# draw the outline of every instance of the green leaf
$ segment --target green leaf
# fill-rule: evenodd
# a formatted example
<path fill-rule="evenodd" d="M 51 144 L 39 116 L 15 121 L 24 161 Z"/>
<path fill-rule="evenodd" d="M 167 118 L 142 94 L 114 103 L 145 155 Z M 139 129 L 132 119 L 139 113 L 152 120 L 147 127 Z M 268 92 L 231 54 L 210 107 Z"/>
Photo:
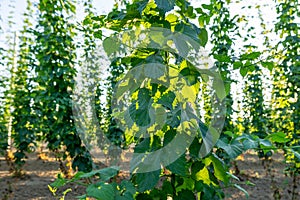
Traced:
<path fill-rule="evenodd" d="M 200 161 L 197 161 L 193 163 L 192 162 L 191 171 L 192 178 L 196 179 L 197 173 L 205 167 L 205 164 L 204 163 Z"/>
<path fill-rule="evenodd" d="M 200 32 L 198 35 L 200 40 L 200 45 L 204 47 L 205 47 L 206 43 L 207 45 L 208 39 L 208 33 L 206 29 L 202 28 L 201 27 Z"/>
<path fill-rule="evenodd" d="M 67 180 L 63 178 L 62 178 L 61 174 L 58 174 L 58 178 L 52 183 L 49 185 L 52 187 L 58 188 L 63 186 L 68 183 L 68 180 Z"/>
<path fill-rule="evenodd" d="M 255 186 L 255 184 L 248 180 L 245 182 L 246 185 L 251 186 Z"/>
<path fill-rule="evenodd" d="M 267 136 L 267 139 L 271 140 L 272 142 L 281 143 L 285 143 L 289 141 L 291 139 L 286 138 L 286 134 L 282 132 L 276 132 L 278 133 L 274 133 Z"/>
<path fill-rule="evenodd" d="M 231 83 L 228 81 L 227 80 L 224 84 L 225 90 L 226 95 L 230 94 L 231 87 Z"/>
<path fill-rule="evenodd" d="M 183 178 L 183 183 L 181 184 L 177 184 L 180 185 L 176 187 L 176 192 L 179 192 L 183 190 L 187 190 L 192 191 L 194 189 L 195 185 L 195 180 L 190 177 L 183 177 L 182 180 Z"/>
<path fill-rule="evenodd" d="M 103 21 L 106 17 L 106 15 L 98 15 L 100 16 L 95 16 L 91 17 L 92 20 L 99 21 Z"/>
<path fill-rule="evenodd" d="M 142 192 L 153 189 L 159 181 L 160 175 L 161 170 L 157 170 L 155 171 L 143 173 L 138 173 L 134 174 L 134 179 L 137 185 L 138 191 L 141 192 Z"/>
<path fill-rule="evenodd" d="M 166 180 L 166 182 L 165 180 L 162 187 L 162 191 L 163 190 L 165 194 L 173 194 L 174 190 L 173 186 L 172 186 L 171 182 L 170 182 Z"/>
<path fill-rule="evenodd" d="M 166 132 L 165 133 L 164 137 L 163 146 L 165 146 L 171 142 L 174 138 L 176 135 L 176 131 L 173 129 L 171 129 Z"/>
<path fill-rule="evenodd" d="M 243 66 L 243 67 L 240 68 L 240 73 L 244 78 L 246 76 L 248 72 L 248 68 Z"/>
<path fill-rule="evenodd" d="M 185 57 L 187 56 L 189 51 L 189 47 L 185 40 L 181 40 L 183 39 L 179 37 L 174 37 L 174 42 L 180 56 Z"/>
<path fill-rule="evenodd" d="M 205 16 L 204 15 L 200 15 L 198 18 L 198 22 L 200 27 L 204 27 L 205 20 Z"/>
<path fill-rule="evenodd" d="M 157 79 L 165 74 L 165 66 L 159 63 L 148 63 L 150 64 L 146 64 L 144 69 L 145 75 L 145 76 L 150 78 Z"/>
<path fill-rule="evenodd" d="M 240 186 L 236 184 L 234 184 L 234 187 L 238 189 L 243 192 L 246 196 L 248 198 L 249 198 L 249 194 L 245 189 Z"/>
<path fill-rule="evenodd" d="M 199 153 L 200 151 L 201 145 L 198 138 L 195 138 L 189 148 L 189 152 L 192 157 L 197 158 L 199 157 Z"/>
<path fill-rule="evenodd" d="M 71 180 L 72 181 L 76 181 L 82 178 L 81 177 L 81 176 L 87 174 L 85 172 L 81 171 L 80 171 L 76 173 Z"/>
<path fill-rule="evenodd" d="M 92 23 L 92 21 L 90 17 L 86 17 L 83 21 L 83 25 L 93 24 Z"/>
<path fill-rule="evenodd" d="M 146 137 L 148 138 L 145 138 L 135 146 L 134 151 L 134 153 L 144 153 L 150 151 L 150 137 Z"/>
<path fill-rule="evenodd" d="M 214 174 L 216 178 L 222 181 L 226 184 L 229 182 L 229 178 L 227 174 L 227 172 L 226 165 L 214 154 L 213 153 L 211 157 L 210 155 L 210 160 L 211 158 L 212 162 L 214 169 Z"/>
<path fill-rule="evenodd" d="M 247 61 L 246 64 L 247 68 L 248 66 L 248 71 L 252 72 L 256 70 L 256 69 L 255 65 L 250 63 L 250 62 Z"/>
<path fill-rule="evenodd" d="M 252 139 L 248 138 L 244 140 L 243 141 L 244 150 L 253 149 L 258 147 L 258 142 Z"/>
<path fill-rule="evenodd" d="M 211 10 L 213 9 L 213 5 L 211 4 L 202 4 L 202 6 L 204 9 Z"/>
<path fill-rule="evenodd" d="M 132 182 L 131 182 L 127 180 L 123 180 L 119 186 L 119 192 L 116 196 L 115 200 L 134 200 L 134 195 L 136 192 L 136 190 Z"/>
<path fill-rule="evenodd" d="M 234 61 L 233 67 L 234 69 L 238 69 L 242 67 L 243 65 L 243 63 L 239 61 L 235 62 Z"/>
<path fill-rule="evenodd" d="M 145 88 L 141 88 L 138 92 L 138 104 L 139 108 L 144 109 L 148 108 L 149 106 L 150 101 L 151 99 L 151 95 L 150 97 L 151 91 L 150 93 L 149 89 Z"/>
<path fill-rule="evenodd" d="M 267 147 L 271 147 L 272 145 L 272 144 L 269 140 L 265 139 L 259 139 L 259 144 L 262 146 Z"/>
<path fill-rule="evenodd" d="M 92 197 L 101 200 L 112 200 L 116 199 L 114 197 L 115 195 L 114 188 L 110 185 L 104 182 L 100 182 L 98 183 L 89 185 L 86 189 L 86 192 L 88 197 Z"/>
<path fill-rule="evenodd" d="M 241 55 L 240 60 L 253 60 L 257 58 L 261 55 L 261 52 L 251 52 L 253 53 L 248 53 Z"/>
<path fill-rule="evenodd" d="M 230 158 L 235 158 L 240 155 L 243 151 L 243 145 L 237 141 L 235 139 L 232 143 L 228 144 L 223 141 L 221 139 L 216 143 L 217 147 L 221 148 L 228 154 Z"/>
<path fill-rule="evenodd" d="M 274 67 L 274 63 L 272 62 L 261 62 L 262 66 L 269 69 L 271 72 Z"/>
<path fill-rule="evenodd" d="M 218 98 L 222 100 L 227 96 L 225 95 L 227 95 L 225 90 L 223 81 L 219 79 L 214 79 L 213 82 L 213 88 L 216 92 Z"/>
<path fill-rule="evenodd" d="M 180 73 L 186 81 L 189 86 L 196 84 L 198 82 L 198 78 L 200 75 L 200 73 L 196 70 L 190 67 L 189 67 L 182 69 L 180 72 Z"/>
<path fill-rule="evenodd" d="M 104 39 L 103 44 L 104 49 L 108 56 L 109 56 L 114 53 L 120 50 L 120 44 L 119 40 L 115 37 L 108 37 Z"/>
<path fill-rule="evenodd" d="M 195 16 L 194 15 L 193 10 L 194 10 L 193 6 L 188 6 L 187 10 L 186 14 L 187 12 L 187 16 L 191 18 Z"/>
<path fill-rule="evenodd" d="M 175 15 L 171 13 L 166 16 L 166 20 L 170 22 L 171 23 L 173 23 L 177 21 L 178 20 L 178 16 Z"/>
<path fill-rule="evenodd" d="M 83 178 L 88 178 L 92 177 L 96 175 L 99 175 L 101 180 L 103 181 L 107 181 L 118 174 L 119 170 L 119 168 L 114 166 L 106 168 L 105 168 L 98 170 L 92 171 L 88 173 L 83 174 L 78 177 Z"/>
<path fill-rule="evenodd" d="M 231 58 L 227 55 L 221 55 L 223 54 L 219 55 L 217 54 L 212 56 L 214 57 L 214 58 L 220 62 L 231 62 Z"/>
<path fill-rule="evenodd" d="M 102 38 L 102 31 L 100 30 L 96 31 L 94 33 L 95 38 L 103 39 Z"/>
<path fill-rule="evenodd" d="M 185 35 L 190 37 L 195 42 L 199 43 L 200 42 L 199 35 L 200 33 L 200 29 L 194 25 L 195 26 L 191 25 L 188 25 L 184 23 L 180 22 L 182 23 L 178 23 L 175 27 L 175 31 L 179 32 Z M 176 37 L 178 41 L 179 40 L 181 40 L 184 38 L 180 37 Z M 197 48 L 198 46 L 193 45 L 194 48 Z M 194 44 L 192 43 L 189 41 L 190 44 Z"/>
<path fill-rule="evenodd" d="M 136 190 L 132 182 L 131 182 L 127 180 L 123 180 L 121 183 L 120 187 L 121 185 L 121 187 L 126 189 L 126 193 L 127 192 L 133 195 L 136 193 Z"/>
<path fill-rule="evenodd" d="M 240 179 L 236 176 L 228 172 L 226 172 L 230 178 L 232 178 L 238 181 L 240 181 Z"/>
<path fill-rule="evenodd" d="M 234 137 L 234 134 L 230 131 L 225 131 L 224 134 L 232 138 Z"/>
<path fill-rule="evenodd" d="M 181 176 L 186 176 L 187 172 L 187 162 L 185 156 L 185 154 L 184 154 L 181 156 L 176 160 L 165 168 L 169 169 L 172 173 L 174 173 Z"/>
<path fill-rule="evenodd" d="M 219 194 L 217 194 L 217 188 L 212 186 L 213 185 L 208 185 L 204 183 L 202 182 L 204 181 L 197 181 L 195 185 L 195 189 L 199 192 L 201 192 L 201 197 L 198 198 L 200 199 L 207 200 L 211 200 L 220 199 Z"/>
<path fill-rule="evenodd" d="M 174 199 L 175 200 L 190 200 L 195 199 L 195 197 L 192 191 L 190 190 L 183 190 L 177 193 L 179 194 L 175 196 Z"/>
<path fill-rule="evenodd" d="M 138 6 L 138 10 L 140 13 L 141 15 L 142 13 L 146 7 L 149 1 L 150 0 L 143 0 L 141 1 L 140 1 L 136 3 Z"/>
<path fill-rule="evenodd" d="M 175 0 L 155 0 L 155 2 L 159 9 L 163 10 L 164 12 L 165 13 L 173 9 L 175 5 Z"/>
<path fill-rule="evenodd" d="M 158 103 L 170 109 L 174 108 L 173 107 L 173 105 L 172 105 L 174 101 L 176 96 L 175 95 L 173 92 L 169 91 L 169 92 L 162 95 L 159 99 L 157 103 Z"/>
<path fill-rule="evenodd" d="M 180 122 L 180 120 L 181 110 L 177 108 L 175 110 L 171 110 L 171 112 L 172 113 L 168 114 L 166 124 L 170 125 L 171 127 L 175 127 L 179 126 Z"/>
<path fill-rule="evenodd" d="M 139 126 L 143 126 L 141 127 L 147 126 L 149 125 L 151 121 L 149 111 L 150 107 L 149 109 L 151 99 L 150 92 L 149 90 L 145 88 L 141 88 L 138 93 L 138 101 L 134 101 L 129 107 L 129 112 L 131 119 Z M 137 103 L 138 105 L 138 106 L 136 105 Z"/>

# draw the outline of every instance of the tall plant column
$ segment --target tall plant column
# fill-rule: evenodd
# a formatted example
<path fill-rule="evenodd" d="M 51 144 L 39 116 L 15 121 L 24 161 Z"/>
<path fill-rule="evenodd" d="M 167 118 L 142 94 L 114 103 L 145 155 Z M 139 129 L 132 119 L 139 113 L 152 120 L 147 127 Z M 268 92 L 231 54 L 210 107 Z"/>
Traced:
<path fill-rule="evenodd" d="M 57 155 L 65 160 L 69 155 L 73 160 L 72 167 L 82 171 L 88 171 L 92 168 L 90 155 L 82 144 L 72 118 L 72 93 L 74 85 L 74 78 L 76 74 L 75 65 L 76 58 L 74 38 L 75 34 L 73 19 L 76 9 L 72 1 L 48 0 L 40 0 L 38 5 L 39 11 L 38 24 L 35 31 L 36 41 L 35 49 L 37 62 L 35 67 L 37 87 L 36 88 L 36 96 L 35 101 L 37 114 L 40 119 L 38 126 L 39 131 L 43 133 L 44 140 L 48 143 L 49 149 L 58 153 Z M 64 145 L 65 148 L 61 154 L 60 151 Z M 69 170 L 63 168 L 62 166 L 62 170 Z"/>

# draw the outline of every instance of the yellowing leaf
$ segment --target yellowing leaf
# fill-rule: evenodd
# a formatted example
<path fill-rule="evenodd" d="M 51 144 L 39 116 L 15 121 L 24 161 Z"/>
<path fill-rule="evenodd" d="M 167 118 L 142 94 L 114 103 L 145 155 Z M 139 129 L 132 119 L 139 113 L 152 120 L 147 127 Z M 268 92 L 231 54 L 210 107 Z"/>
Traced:
<path fill-rule="evenodd" d="M 195 176 L 197 181 L 202 180 L 205 184 L 210 185 L 210 184 L 212 181 L 210 180 L 209 173 L 207 169 L 208 168 L 204 168 L 197 173 L 196 174 Z"/>
<path fill-rule="evenodd" d="M 168 14 L 166 17 L 166 20 L 170 22 L 171 23 L 176 22 L 178 19 L 179 18 L 175 15 L 171 13 L 172 14 Z"/>

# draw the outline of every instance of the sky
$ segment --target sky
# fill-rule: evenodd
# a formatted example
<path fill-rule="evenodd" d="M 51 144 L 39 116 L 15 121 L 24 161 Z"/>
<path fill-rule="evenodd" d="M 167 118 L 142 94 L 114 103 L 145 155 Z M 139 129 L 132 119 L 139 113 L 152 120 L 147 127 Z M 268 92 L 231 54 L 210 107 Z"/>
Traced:
<path fill-rule="evenodd" d="M 10 11 L 14 10 L 14 17 L 13 22 L 14 20 L 17 24 L 21 24 L 22 22 L 22 15 L 25 11 L 27 5 L 26 0 L 0 0 L 0 16 L 2 19 L 2 20 L 6 19 L 9 14 Z M 113 8 L 114 2 L 113 0 L 94 0 L 94 6 L 96 9 L 97 13 L 102 14 L 106 13 L 107 12 Z M 6 25 L 2 23 L 2 28 L 7 29 L 7 27 Z M 37 0 L 32 0 L 32 2 L 37 2 Z M 11 7 L 10 5 L 14 5 L 16 7 Z M 18 28 L 21 28 L 21 26 L 18 26 Z M 83 15 L 78 15 L 81 16 Z"/>
<path fill-rule="evenodd" d="M 250 15 L 258 11 L 253 7 L 256 5 L 270 5 L 265 7 L 261 6 L 264 15 L 267 16 L 268 21 L 273 19 L 276 17 L 274 8 L 275 4 L 273 0 L 263 0 L 265 1 L 257 0 L 253 0 L 249 1 L 244 0 L 240 1 L 232 1 L 230 9 L 231 15 L 233 16 L 237 14 Z M 0 9 L 1 17 L 4 19 L 8 16 L 9 12 L 13 9 L 15 10 L 14 15 L 14 19 L 17 23 L 22 21 L 22 17 L 21 17 L 24 12 L 26 8 L 26 0 L 0 0 Z M 115 0 L 94 0 L 94 5 L 96 9 L 98 14 L 103 14 L 108 12 L 113 7 L 114 1 Z M 191 0 L 192 5 L 195 7 L 199 6 L 204 3 L 208 3 L 210 1 L 206 0 Z M 252 24 L 253 23 L 259 23 L 259 20 L 257 18 L 253 18 Z M 240 9 L 244 6 L 252 6 L 252 8 L 246 9 Z M 15 8 L 11 8 L 9 7 L 10 3 L 11 5 L 15 4 Z M 37 0 L 33 0 L 34 3 Z M 244 13 L 239 13 L 241 12 L 246 12 Z M 18 3 L 13 3 L 16 2 Z M 237 2 L 239 3 L 234 3 Z"/>
<path fill-rule="evenodd" d="M 232 1 L 230 9 L 230 14 L 233 16 L 238 14 L 248 16 L 249 20 L 249 24 L 256 27 L 255 30 L 259 30 L 261 21 L 257 18 L 258 14 L 258 10 L 254 7 L 260 4 L 263 15 L 265 21 L 264 22 L 267 26 L 268 29 L 271 29 L 273 25 L 272 20 L 273 22 L 276 18 L 275 4 L 273 0 L 263 0 L 265 1 L 257 0 L 253 0 L 249 1 L 244 0 L 240 1 Z M 22 15 L 25 11 L 26 7 L 26 0 L 0 0 L 0 16 L 2 20 L 1 26 L 4 31 L 14 31 L 17 29 L 21 29 Z M 94 0 L 94 6 L 96 9 L 97 14 L 101 15 L 107 13 L 113 8 L 114 0 Z M 4 21 L 12 10 L 14 10 L 13 16 L 12 20 L 16 22 L 16 26 L 9 28 L 6 23 L 3 23 Z M 261 34 L 256 34 L 256 38 L 251 42 L 256 45 L 260 46 L 263 35 Z M 192 0 L 191 2 L 194 7 L 200 6 L 201 4 L 210 2 L 208 0 Z M 78 11 L 78 15 L 81 19 L 85 16 L 80 13 L 84 12 L 79 9 Z M 240 33 L 245 35 L 248 33 L 240 29 Z M 3 34 L 0 33 L 0 41 L 4 39 Z M 9 5 L 15 5 L 15 8 L 10 7 Z M 248 9 L 242 9 L 242 7 L 246 7 Z M 37 0 L 33 0 L 34 3 Z M 238 44 L 242 44 L 240 41 Z M 262 6 L 267 5 L 269 6 Z"/>

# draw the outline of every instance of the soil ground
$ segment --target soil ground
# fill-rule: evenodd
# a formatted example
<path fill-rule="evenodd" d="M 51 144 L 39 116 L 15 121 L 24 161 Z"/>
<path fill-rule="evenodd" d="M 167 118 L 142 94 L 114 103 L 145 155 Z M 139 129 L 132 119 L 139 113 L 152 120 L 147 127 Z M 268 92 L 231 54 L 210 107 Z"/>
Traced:
<path fill-rule="evenodd" d="M 54 181 L 59 171 L 59 162 L 54 159 L 54 156 L 49 153 L 44 154 L 42 159 L 35 153 L 29 155 L 29 157 L 24 167 L 26 175 L 22 178 L 13 177 L 5 160 L 4 157 L 0 157 L 0 200 L 48 200 L 56 199 L 48 189 L 48 185 Z M 247 152 L 244 156 L 237 160 L 237 165 L 240 172 L 237 176 L 240 180 L 238 184 L 248 191 L 249 195 L 250 195 L 249 200 L 270 200 L 275 199 L 274 194 L 282 200 L 292 200 L 292 178 L 284 174 L 284 170 L 286 166 L 282 154 L 278 153 L 273 156 L 271 162 L 266 162 L 262 165 L 262 160 L 259 160 L 257 156 L 254 152 Z M 226 200 L 240 200 L 247 199 L 243 192 L 234 188 L 225 188 Z M 68 193 L 65 198 L 67 200 L 74 200 L 76 196 L 80 195 L 84 192 L 82 187 L 72 186 L 72 192 Z M 295 199 L 300 199 L 300 186 L 296 190 L 299 196 Z M 253 186 L 245 184 L 247 181 L 253 183 Z M 270 165 L 267 168 L 272 170 L 266 170 L 266 165 Z M 299 185 L 299 179 L 297 181 Z"/>
<path fill-rule="evenodd" d="M 284 162 L 284 157 L 282 153 L 277 153 L 272 156 L 271 160 L 267 161 L 259 159 L 255 152 L 247 152 L 244 156 L 237 160 L 237 165 L 240 172 L 237 176 L 241 181 L 236 183 L 243 187 L 249 194 L 249 200 L 292 200 L 293 180 L 291 177 L 285 174 L 285 169 L 287 166 Z M 226 200 L 235 200 L 233 199 L 242 200 L 247 199 L 243 192 L 235 188 L 229 188 L 225 190 Z M 297 195 L 294 200 L 300 200 L 300 186 L 299 175 L 296 180 L 297 186 L 296 190 Z M 253 183 L 253 185 L 248 185 L 244 183 L 249 182 Z"/>

